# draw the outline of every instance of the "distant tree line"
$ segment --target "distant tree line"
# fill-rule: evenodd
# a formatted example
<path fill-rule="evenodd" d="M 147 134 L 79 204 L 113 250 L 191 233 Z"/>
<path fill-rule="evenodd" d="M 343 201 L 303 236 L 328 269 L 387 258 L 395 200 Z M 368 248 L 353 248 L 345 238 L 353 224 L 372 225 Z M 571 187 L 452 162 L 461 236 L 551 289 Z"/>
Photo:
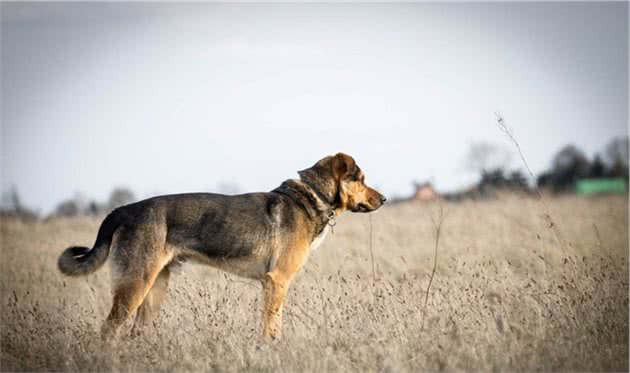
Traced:
<path fill-rule="evenodd" d="M 590 161 L 583 151 L 573 145 L 568 145 L 563 148 L 554 156 L 550 169 L 540 174 L 537 178 L 537 185 L 542 188 L 547 188 L 557 192 L 563 192 L 572 190 L 576 181 L 580 179 L 619 178 L 624 178 L 628 183 L 628 153 L 629 145 L 628 138 L 615 138 L 605 148 L 604 155 L 597 154 Z"/>
<path fill-rule="evenodd" d="M 488 198 L 492 198 L 496 196 L 497 192 L 502 191 L 525 193 L 533 192 L 526 176 L 521 170 L 517 169 L 507 170 L 501 167 L 494 168 L 486 170 L 486 169 L 480 171 L 480 180 L 468 188 L 460 191 L 441 194 L 445 199 L 455 201 L 467 199 Z"/>
<path fill-rule="evenodd" d="M 40 216 L 39 212 L 24 205 L 15 186 L 13 186 L 2 193 L 0 208 L 0 216 L 5 217 L 13 217 L 23 221 L 34 221 L 42 217 L 48 219 L 62 217 L 91 216 L 102 216 L 107 214 L 116 208 L 134 202 L 138 200 L 136 196 L 129 188 L 123 187 L 118 187 L 113 189 L 106 201 L 87 200 L 79 194 L 64 200 L 57 204 L 52 212 L 46 216 Z M 213 190 L 224 194 L 236 194 L 240 192 L 240 188 L 235 182 L 220 182 Z"/>
<path fill-rule="evenodd" d="M 136 198 L 134 194 L 130 189 L 122 187 L 118 187 L 111 192 L 107 201 L 101 202 L 93 200 L 86 203 L 83 199 L 79 196 L 65 200 L 59 203 L 52 215 L 55 217 L 71 217 L 83 215 L 92 216 L 98 216 L 107 214 L 116 208 L 136 201 Z"/>
<path fill-rule="evenodd" d="M 527 177 L 522 170 L 517 168 L 511 169 L 508 166 L 511 159 L 511 152 L 506 149 L 491 143 L 483 142 L 476 142 L 471 144 L 465 159 L 465 168 L 479 175 L 478 181 L 470 187 L 460 192 L 450 193 L 444 195 L 445 199 L 456 200 L 468 198 L 483 198 L 492 197 L 500 190 L 508 190 L 513 191 L 528 192 L 530 188 Z"/>
<path fill-rule="evenodd" d="M 79 195 L 62 201 L 57 205 L 52 213 L 46 218 L 85 216 L 99 216 L 107 214 L 117 207 L 134 202 L 136 198 L 133 192 L 129 188 L 120 187 L 114 189 L 110 194 L 107 201 L 101 202 L 94 200 L 87 202 Z M 0 210 L 1 217 L 14 217 L 24 221 L 33 221 L 39 219 L 39 213 L 23 205 L 16 188 L 12 186 L 2 197 L 2 206 Z"/>
<path fill-rule="evenodd" d="M 10 189 L 2 194 L 2 198 L 0 212 L 0 216 L 5 217 L 11 217 L 28 222 L 37 220 L 39 216 L 38 212 L 29 208 L 23 204 L 19 195 L 16 187 L 12 186 Z"/>
<path fill-rule="evenodd" d="M 575 182 L 580 179 L 623 178 L 628 184 L 628 174 L 629 142 L 627 137 L 623 138 L 614 138 L 605 148 L 602 154 L 596 154 L 591 161 L 583 151 L 573 145 L 568 145 L 562 148 L 552 159 L 550 168 L 537 176 L 536 184 L 539 188 L 549 190 L 553 192 L 569 192 L 574 190 Z M 483 142 L 472 143 L 466 156 L 465 164 L 466 168 L 478 174 L 480 179 L 468 189 L 459 192 L 443 195 L 448 199 L 459 200 L 465 198 L 492 197 L 500 190 L 505 190 L 523 192 L 529 192 L 533 190 L 527 175 L 519 169 L 509 169 L 510 152 L 496 145 Z"/>

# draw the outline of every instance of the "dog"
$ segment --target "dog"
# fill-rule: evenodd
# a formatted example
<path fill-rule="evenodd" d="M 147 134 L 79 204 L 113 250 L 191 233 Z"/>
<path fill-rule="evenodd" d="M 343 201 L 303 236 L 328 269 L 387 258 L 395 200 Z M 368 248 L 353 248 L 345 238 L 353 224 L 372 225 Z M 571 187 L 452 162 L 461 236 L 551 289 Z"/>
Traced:
<path fill-rule="evenodd" d="M 383 195 L 365 184 L 365 176 L 352 157 L 342 152 L 322 159 L 309 168 L 298 172 L 299 178 L 286 180 L 278 188 L 266 193 L 251 193 L 231 196 L 222 194 L 196 193 L 158 196 L 117 208 L 103 220 L 92 248 L 74 246 L 66 249 L 58 259 L 58 268 L 64 274 L 70 276 L 83 276 L 96 271 L 111 256 L 113 291 L 113 306 L 101 329 L 101 335 L 104 340 L 114 339 L 121 325 L 136 312 L 132 334 L 141 333 L 152 321 L 165 297 L 171 271 L 182 262 L 191 261 L 207 264 L 237 275 L 261 281 L 264 299 L 263 314 L 263 337 L 277 339 L 281 333 L 283 302 L 291 281 L 304 264 L 310 251 L 315 249 L 323 240 L 331 226 L 335 224 L 335 217 L 346 211 L 366 213 L 380 208 L 387 200 Z"/>

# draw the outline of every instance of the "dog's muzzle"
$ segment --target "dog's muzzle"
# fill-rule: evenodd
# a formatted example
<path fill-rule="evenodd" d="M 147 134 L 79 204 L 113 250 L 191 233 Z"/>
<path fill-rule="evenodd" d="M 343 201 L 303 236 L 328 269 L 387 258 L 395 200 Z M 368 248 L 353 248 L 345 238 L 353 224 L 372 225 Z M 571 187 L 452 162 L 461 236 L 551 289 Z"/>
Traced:
<path fill-rule="evenodd" d="M 370 203 L 361 203 L 357 204 L 357 206 L 350 211 L 355 212 L 365 213 L 370 212 L 376 210 L 381 207 L 385 203 L 386 199 L 387 198 L 379 194 L 379 198 L 375 201 L 370 201 Z"/>

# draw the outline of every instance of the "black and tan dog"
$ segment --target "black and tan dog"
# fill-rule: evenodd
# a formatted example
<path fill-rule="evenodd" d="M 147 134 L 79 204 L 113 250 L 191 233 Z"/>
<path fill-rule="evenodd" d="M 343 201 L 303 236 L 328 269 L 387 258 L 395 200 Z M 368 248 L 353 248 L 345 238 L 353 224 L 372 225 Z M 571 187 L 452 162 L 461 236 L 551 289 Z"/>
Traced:
<path fill-rule="evenodd" d="M 291 280 L 303 265 L 310 251 L 322 241 L 335 216 L 347 210 L 354 212 L 368 212 L 379 208 L 386 201 L 382 195 L 364 184 L 364 175 L 351 156 L 339 153 L 321 160 L 312 167 L 299 172 L 300 180 L 287 180 L 270 193 L 255 193 L 232 196 L 202 193 L 159 196 L 118 208 L 108 215 L 101 225 L 93 248 L 71 247 L 65 250 L 59 259 L 58 266 L 62 273 L 71 276 L 85 275 L 94 272 L 111 256 L 113 286 L 113 306 L 101 330 L 103 339 L 110 339 L 133 312 L 137 311 L 134 330 L 140 331 L 156 314 L 165 296 L 171 269 L 183 261 L 190 260 L 208 264 L 236 274 L 261 281 L 264 293 L 263 335 L 274 338 L 280 336 L 282 305 Z"/>

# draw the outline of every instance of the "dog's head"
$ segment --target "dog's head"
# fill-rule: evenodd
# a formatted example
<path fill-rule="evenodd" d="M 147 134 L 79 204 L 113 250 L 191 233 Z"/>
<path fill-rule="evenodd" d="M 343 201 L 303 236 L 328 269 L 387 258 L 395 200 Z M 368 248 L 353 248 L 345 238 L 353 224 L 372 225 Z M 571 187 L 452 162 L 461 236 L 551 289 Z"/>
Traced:
<path fill-rule="evenodd" d="M 384 196 L 372 188 L 365 184 L 365 176 L 352 157 L 343 153 L 337 153 L 336 155 L 325 157 L 309 168 L 298 172 L 301 179 L 326 197 L 335 207 L 339 211 L 349 210 L 353 212 L 368 212 L 373 211 L 381 207 L 387 199 Z"/>

